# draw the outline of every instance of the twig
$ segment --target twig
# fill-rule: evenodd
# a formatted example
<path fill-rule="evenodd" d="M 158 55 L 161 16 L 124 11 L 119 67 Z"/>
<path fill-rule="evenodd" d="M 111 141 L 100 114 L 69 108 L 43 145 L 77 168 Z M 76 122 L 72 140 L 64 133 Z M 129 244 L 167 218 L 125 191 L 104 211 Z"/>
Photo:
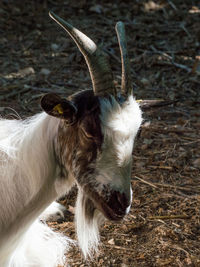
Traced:
<path fill-rule="evenodd" d="M 173 61 L 172 60 L 172 64 L 178 68 L 185 70 L 188 72 L 191 72 L 192 70 L 192 69 L 182 64 L 177 63 Z"/>
<path fill-rule="evenodd" d="M 130 248 L 124 247 L 113 245 L 104 245 L 105 247 L 109 247 L 110 248 L 111 247 L 116 249 L 123 250 L 133 252 L 136 250 Z"/>
<path fill-rule="evenodd" d="M 187 256 L 188 257 L 191 259 L 191 256 L 188 251 L 187 251 L 176 244 L 174 244 L 171 242 L 167 242 L 163 240 L 159 240 L 160 244 L 166 247 L 174 248 L 175 249 L 181 251 L 183 251 Z M 184 265 L 180 265 L 178 266 L 182 266 Z"/>
<path fill-rule="evenodd" d="M 41 88 L 33 86 L 29 86 L 28 84 L 27 88 L 32 89 L 30 90 L 45 92 L 50 92 L 59 93 L 60 91 L 54 89 L 46 88 Z"/>
<path fill-rule="evenodd" d="M 193 199 L 195 200 L 199 198 L 199 195 L 191 195 L 193 196 L 189 195 L 186 195 L 180 192 L 175 192 L 177 193 L 162 193 L 162 196 L 168 198 L 179 198 L 184 199 L 184 201 L 188 199 Z"/>
<path fill-rule="evenodd" d="M 142 182 L 151 186 L 155 188 L 157 188 L 157 186 L 149 182 L 148 182 L 145 180 L 137 176 L 134 176 L 134 177 Z"/>
<path fill-rule="evenodd" d="M 190 219 L 191 217 L 191 216 L 183 214 L 179 214 L 177 215 L 165 215 L 161 216 L 163 215 L 157 216 L 151 216 L 147 217 L 147 219 L 152 220 L 161 220 L 176 219 Z"/>
<path fill-rule="evenodd" d="M 155 188 L 164 187 L 173 188 L 179 190 L 188 191 L 190 192 L 195 189 L 193 188 L 185 187 L 181 186 L 177 186 L 168 184 L 158 183 L 151 183 L 137 176 L 135 176 L 133 177 L 144 183 L 150 185 L 150 186 Z"/>
<path fill-rule="evenodd" d="M 146 110 L 152 108 L 160 107 L 173 104 L 179 101 L 177 100 L 172 100 L 174 101 L 169 100 L 165 100 L 159 99 L 161 100 L 137 100 L 137 101 L 140 105 L 142 109 Z"/>
<path fill-rule="evenodd" d="M 188 142 L 186 143 L 182 143 L 182 145 L 189 145 L 193 144 L 198 143 L 200 142 L 200 139 L 196 139 L 198 140 Z"/>
<path fill-rule="evenodd" d="M 192 70 L 192 69 L 182 64 L 181 64 L 174 62 L 174 60 L 172 56 L 170 56 L 166 53 L 158 50 L 152 45 L 149 47 L 156 53 L 160 54 L 165 57 L 169 59 L 172 62 L 164 61 L 161 62 L 167 65 L 171 65 L 172 64 L 178 68 L 185 70 L 188 72 L 191 72 Z"/>
<path fill-rule="evenodd" d="M 177 9 L 175 5 L 172 1 L 168 0 L 169 5 L 176 11 L 177 11 Z"/>
<path fill-rule="evenodd" d="M 166 53 L 158 50 L 152 45 L 150 47 L 153 51 L 154 52 L 158 54 L 160 54 L 165 57 L 171 60 L 173 60 L 173 58 Z"/>
<path fill-rule="evenodd" d="M 160 169 L 169 170 L 173 170 L 173 167 L 169 166 L 163 166 L 165 165 L 160 166 L 156 166 L 150 165 L 147 167 L 154 169 Z"/>
<path fill-rule="evenodd" d="M 110 51 L 108 50 L 110 49 L 105 49 L 104 47 L 104 51 L 108 54 L 115 60 L 119 63 L 121 64 L 121 62 L 120 58 L 119 58 Z"/>
<path fill-rule="evenodd" d="M 181 23 L 180 26 L 185 32 L 188 36 L 190 39 L 191 37 L 191 35 L 185 27 L 183 23 Z"/>
<path fill-rule="evenodd" d="M 13 72 L 5 76 L 0 75 L 2 76 L 1 77 L 8 79 L 21 78 L 23 78 L 29 75 L 31 75 L 35 74 L 35 72 L 33 68 L 31 67 L 26 67 L 28 68 L 21 69 L 17 72 Z"/>
<path fill-rule="evenodd" d="M 6 100 L 6 99 L 17 95 L 25 92 L 29 90 L 26 88 L 22 88 L 24 89 L 18 89 L 15 91 L 13 91 L 5 95 L 0 96 L 0 100 Z"/>
<path fill-rule="evenodd" d="M 181 190 L 188 191 L 190 192 L 193 188 L 186 187 L 173 185 L 160 183 L 155 183 L 154 185 L 158 186 L 156 187 L 162 186 L 160 187 L 165 187 L 177 189 Z"/>

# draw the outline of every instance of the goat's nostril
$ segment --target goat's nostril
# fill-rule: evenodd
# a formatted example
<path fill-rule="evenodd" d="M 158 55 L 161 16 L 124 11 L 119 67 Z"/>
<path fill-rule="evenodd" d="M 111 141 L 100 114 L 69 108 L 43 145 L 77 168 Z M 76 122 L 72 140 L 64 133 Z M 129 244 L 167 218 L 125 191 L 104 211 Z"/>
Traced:
<path fill-rule="evenodd" d="M 117 199 L 120 204 L 122 209 L 126 209 L 129 205 L 128 200 L 125 194 L 126 193 L 123 193 L 117 192 Z"/>
<path fill-rule="evenodd" d="M 119 218 L 117 219 L 124 217 L 125 214 L 127 214 L 127 209 L 130 204 L 129 201 L 130 203 L 129 199 L 125 193 L 121 193 L 118 191 L 112 191 L 109 201 L 108 200 L 107 204 L 110 209 L 109 213 L 109 217 L 112 209 L 112 213 L 115 214 L 116 218 Z"/>

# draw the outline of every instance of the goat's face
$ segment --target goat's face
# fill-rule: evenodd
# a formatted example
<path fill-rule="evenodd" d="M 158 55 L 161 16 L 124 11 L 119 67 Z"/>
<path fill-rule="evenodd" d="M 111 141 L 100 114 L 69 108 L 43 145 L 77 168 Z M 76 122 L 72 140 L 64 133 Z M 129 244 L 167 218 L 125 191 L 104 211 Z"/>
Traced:
<path fill-rule="evenodd" d="M 62 118 L 57 139 L 59 146 L 60 156 L 59 160 L 68 172 L 72 173 L 82 194 L 82 202 L 86 212 L 85 214 L 88 218 L 92 218 L 96 208 L 103 213 L 105 217 L 111 220 L 121 220 L 128 211 L 131 201 L 131 190 L 130 183 L 131 173 L 132 151 L 134 140 L 141 122 L 141 113 L 137 103 L 131 96 L 121 104 L 113 97 L 106 98 L 95 96 L 92 90 L 87 90 L 74 95 L 68 100 L 62 99 L 56 95 L 46 95 L 42 100 L 42 107 L 48 114 Z"/>
<path fill-rule="evenodd" d="M 135 137 L 142 121 L 140 108 L 132 95 L 129 60 L 128 59 L 125 34 L 123 23 L 119 22 L 115 25 L 120 48 L 122 63 L 122 75 L 121 92 L 117 93 L 114 85 L 112 71 L 107 57 L 103 51 L 99 49 L 91 39 L 68 23 L 51 12 L 50 15 L 55 21 L 65 29 L 75 42 L 85 59 L 89 69 L 93 87 L 93 91 L 88 90 L 78 93 L 67 100 L 63 99 L 56 95 L 51 94 L 44 96 L 41 103 L 43 109 L 49 114 L 61 118 L 60 126 L 58 132 L 57 144 L 59 148 L 57 152 L 58 160 L 62 169 L 64 169 L 64 173 L 72 174 L 75 179 L 79 189 L 78 194 L 76 213 L 77 229 L 77 233 L 80 245 L 85 256 L 98 245 L 98 226 L 103 216 L 111 220 L 121 220 L 129 210 L 132 194 L 130 184 L 131 172 L 132 150 Z"/>
<path fill-rule="evenodd" d="M 114 220 L 119 220 L 126 214 L 129 209 L 132 194 L 130 186 L 131 168 L 131 158 L 134 139 L 141 124 L 141 113 L 138 105 L 132 95 L 129 64 L 126 46 L 126 42 L 124 26 L 121 22 L 117 23 L 116 28 L 120 47 L 122 62 L 122 91 L 117 95 L 110 66 L 106 55 L 96 45 L 93 41 L 84 34 L 63 20 L 53 13 L 49 15 L 68 32 L 84 56 L 90 71 L 93 85 L 93 91 L 88 90 L 76 94 L 68 100 L 62 99 L 59 96 L 51 94 L 44 96 L 41 103 L 43 108 L 48 114 L 61 118 L 58 140 L 60 147 L 60 161 L 67 172 L 71 172 L 75 178 L 82 196 L 87 217 L 93 217 L 95 208 L 99 210 L 109 219 Z"/>

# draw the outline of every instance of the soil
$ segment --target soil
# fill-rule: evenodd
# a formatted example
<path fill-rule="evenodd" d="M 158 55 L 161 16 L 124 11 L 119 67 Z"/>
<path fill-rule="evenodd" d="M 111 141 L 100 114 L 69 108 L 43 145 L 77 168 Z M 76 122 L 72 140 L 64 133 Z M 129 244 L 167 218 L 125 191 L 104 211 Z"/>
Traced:
<path fill-rule="evenodd" d="M 12 118 L 24 118 L 40 111 L 40 97 L 47 92 L 55 92 L 66 97 L 77 90 L 91 88 L 91 81 L 84 59 L 68 35 L 49 18 L 48 11 L 52 10 L 61 17 L 68 21 L 91 37 L 95 42 L 101 45 L 110 56 L 116 86 L 120 88 L 121 67 L 119 50 L 115 30 L 115 23 L 120 20 L 126 24 L 127 41 L 132 70 L 133 88 L 136 99 L 162 99 L 172 104 L 144 110 L 144 121 L 134 147 L 132 176 L 133 202 L 130 212 L 121 223 L 106 222 L 101 228 L 101 243 L 99 253 L 91 260 L 84 260 L 79 249 L 75 245 L 68 253 L 68 266 L 106 266 L 133 267 L 188 266 L 195 267 L 200 266 L 200 111 L 200 4 L 198 0 L 190 1 L 167 0 L 159 1 L 98 1 L 94 0 L 64 1 L 27 1 L 1 0 L 0 8 L 0 110 L 3 117 Z M 51 226 L 72 238 L 76 239 L 73 217 L 76 194 L 75 189 L 61 202 L 66 204 L 70 214 L 64 222 L 52 222 Z"/>

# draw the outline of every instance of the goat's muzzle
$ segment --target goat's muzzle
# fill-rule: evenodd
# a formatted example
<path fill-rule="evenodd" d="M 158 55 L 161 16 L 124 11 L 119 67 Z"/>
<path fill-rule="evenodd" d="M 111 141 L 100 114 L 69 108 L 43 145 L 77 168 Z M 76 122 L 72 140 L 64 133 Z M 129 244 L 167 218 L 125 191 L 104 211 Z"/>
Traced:
<path fill-rule="evenodd" d="M 91 190 L 87 185 L 84 189 L 84 190 L 93 203 L 96 209 L 97 209 L 102 212 L 105 217 L 109 220 L 115 221 L 119 221 L 123 219 L 123 218 L 127 213 L 127 209 L 130 205 L 130 201 L 128 197 L 127 197 L 125 193 L 121 193 L 118 191 L 111 191 L 109 192 L 109 196 L 105 196 L 101 195 L 93 190 Z"/>

